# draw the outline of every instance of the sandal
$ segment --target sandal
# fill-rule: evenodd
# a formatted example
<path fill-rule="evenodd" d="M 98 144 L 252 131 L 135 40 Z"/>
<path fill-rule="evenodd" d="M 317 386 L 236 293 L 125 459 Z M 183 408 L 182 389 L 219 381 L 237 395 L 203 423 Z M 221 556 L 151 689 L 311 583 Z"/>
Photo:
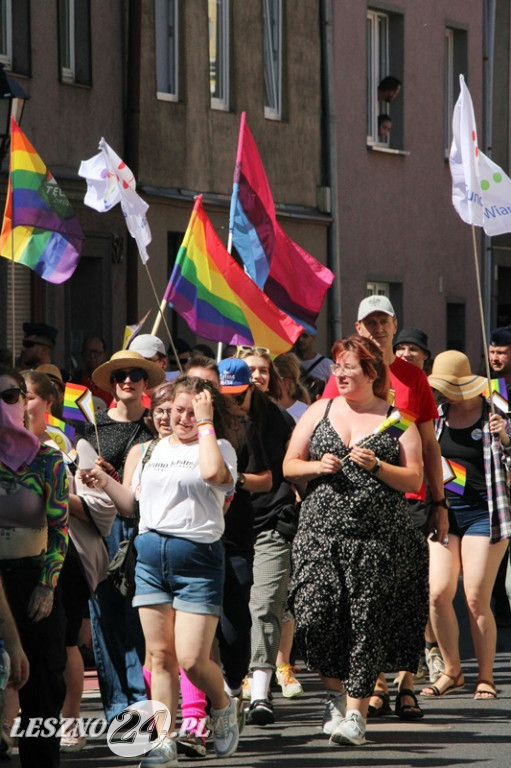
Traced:
<path fill-rule="evenodd" d="M 422 688 L 421 695 L 428 697 L 438 697 L 443 696 L 450 692 L 464 687 L 463 673 L 461 669 L 457 675 L 450 675 L 444 671 L 441 676 L 436 682 L 438 683 L 441 678 L 445 677 L 452 681 L 452 683 L 443 689 L 436 685 L 432 685 Z M 460 678 L 462 678 L 462 682 L 460 682 Z"/>
<path fill-rule="evenodd" d="M 367 717 L 370 718 L 380 717 L 392 714 L 392 710 L 390 704 L 390 698 L 388 693 L 380 690 L 374 690 L 372 696 L 373 697 L 377 697 L 382 700 L 382 704 L 379 708 L 369 704 L 368 710 Z"/>
<path fill-rule="evenodd" d="M 416 696 L 413 690 L 404 688 L 398 691 L 395 702 L 395 712 L 398 717 L 403 720 L 413 720 L 422 718 L 424 714 L 420 707 Z M 403 704 L 401 699 L 406 696 L 412 698 L 415 704 Z"/>
<path fill-rule="evenodd" d="M 474 700 L 493 700 L 497 699 L 497 692 L 494 684 L 492 681 L 481 679 L 476 681 L 476 686 L 474 696 Z M 481 685 L 487 686 L 489 688 L 480 688 Z"/>

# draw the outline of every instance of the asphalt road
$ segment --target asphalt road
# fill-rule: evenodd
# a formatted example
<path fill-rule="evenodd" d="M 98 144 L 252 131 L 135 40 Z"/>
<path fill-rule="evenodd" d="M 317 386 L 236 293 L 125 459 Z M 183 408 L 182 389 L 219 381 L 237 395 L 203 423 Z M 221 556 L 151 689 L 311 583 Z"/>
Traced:
<path fill-rule="evenodd" d="M 304 671 L 299 676 L 304 688 L 303 698 L 287 701 L 277 691 L 274 695 L 276 721 L 274 725 L 262 727 L 246 726 L 240 741 L 238 752 L 227 760 L 216 759 L 210 742 L 206 759 L 180 758 L 180 765 L 216 768 L 220 767 L 257 766 L 263 768 L 336 768 L 340 766 L 386 768 L 448 768 L 452 766 L 506 768 L 510 765 L 511 751 L 510 702 L 511 698 L 511 628 L 499 629 L 495 676 L 499 697 L 496 701 L 474 701 L 473 693 L 477 672 L 463 604 L 458 596 L 457 609 L 460 618 L 462 658 L 466 684 L 463 689 L 438 699 L 419 699 L 425 713 L 425 719 L 406 724 L 394 716 L 370 721 L 367 733 L 368 743 L 362 747 L 330 747 L 320 727 L 324 703 L 322 690 L 317 675 Z M 73 755 L 63 755 L 61 765 L 65 768 L 132 768 L 139 765 L 137 758 L 127 761 L 112 754 L 104 736 L 89 741 L 84 750 Z M 98 697 L 90 697 L 83 701 L 83 717 L 102 716 Z M 17 756 L 5 764 L 17 768 L 19 764 Z"/>

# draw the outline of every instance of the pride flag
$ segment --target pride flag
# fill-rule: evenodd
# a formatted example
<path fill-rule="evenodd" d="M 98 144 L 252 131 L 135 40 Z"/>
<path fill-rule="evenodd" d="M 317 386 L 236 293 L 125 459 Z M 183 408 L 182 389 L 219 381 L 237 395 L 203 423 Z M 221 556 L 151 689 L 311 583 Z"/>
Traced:
<path fill-rule="evenodd" d="M 228 344 L 265 346 L 275 355 L 288 351 L 302 331 L 302 327 L 278 309 L 241 268 L 227 251 L 215 232 L 202 206 L 202 196 L 198 195 L 189 225 L 178 253 L 173 271 L 164 297 L 186 320 L 193 331 L 203 338 Z"/>
<path fill-rule="evenodd" d="M 411 414 L 395 410 L 375 429 L 373 434 L 387 433 L 398 440 L 401 436 L 416 419 Z"/>
<path fill-rule="evenodd" d="M 452 492 L 462 496 L 464 493 L 466 482 L 466 468 L 460 464 L 442 457 L 442 466 L 444 487 Z"/>
<path fill-rule="evenodd" d="M 253 138 L 246 122 L 246 112 L 242 113 L 231 203 L 229 229 L 232 235 L 233 243 L 250 277 L 279 308 L 298 322 L 307 330 L 315 333 L 315 323 L 327 291 L 334 279 L 334 274 L 288 237 L 277 222 L 274 203 L 266 174 Z"/>
<path fill-rule="evenodd" d="M 44 414 L 46 425 L 52 428 L 57 429 L 64 433 L 70 441 L 74 440 L 76 429 L 68 424 L 63 420 L 59 419 L 48 413 Z"/>
<path fill-rule="evenodd" d="M 59 284 L 70 278 L 76 268 L 81 252 L 84 236 L 70 204 L 41 159 L 12 116 L 11 118 L 11 147 L 10 172 L 4 216 L 0 238 L 0 255 L 30 268 L 47 281 Z"/>
<path fill-rule="evenodd" d="M 78 384 L 67 382 L 65 388 L 63 404 L 63 418 L 79 421 L 83 421 L 95 424 L 95 412 L 92 394 L 88 388 Z"/>
<path fill-rule="evenodd" d="M 492 398 L 494 406 L 500 410 L 503 414 L 507 415 L 509 410 L 508 396 L 508 392 L 505 378 L 498 378 L 496 379 L 491 379 L 491 388 Z M 489 398 L 490 394 L 489 390 L 487 387 L 484 393 L 484 398 Z"/>

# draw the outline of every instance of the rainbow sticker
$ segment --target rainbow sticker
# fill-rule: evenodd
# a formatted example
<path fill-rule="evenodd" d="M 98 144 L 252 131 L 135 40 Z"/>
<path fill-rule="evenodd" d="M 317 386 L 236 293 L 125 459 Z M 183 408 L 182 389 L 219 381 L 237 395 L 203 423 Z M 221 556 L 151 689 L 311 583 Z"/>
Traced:
<path fill-rule="evenodd" d="M 442 457 L 443 480 L 445 488 L 458 495 L 462 496 L 464 493 L 466 482 L 466 468 L 458 463 Z"/>

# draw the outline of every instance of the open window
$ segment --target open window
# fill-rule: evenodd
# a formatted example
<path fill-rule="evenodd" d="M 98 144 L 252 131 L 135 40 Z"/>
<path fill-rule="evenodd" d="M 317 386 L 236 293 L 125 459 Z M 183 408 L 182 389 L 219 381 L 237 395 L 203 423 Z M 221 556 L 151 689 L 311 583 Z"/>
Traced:
<path fill-rule="evenodd" d="M 403 66 L 403 15 L 377 10 L 368 10 L 366 24 L 367 90 L 367 144 L 374 147 L 400 149 L 404 149 L 403 130 L 403 95 L 402 88 Z"/>

